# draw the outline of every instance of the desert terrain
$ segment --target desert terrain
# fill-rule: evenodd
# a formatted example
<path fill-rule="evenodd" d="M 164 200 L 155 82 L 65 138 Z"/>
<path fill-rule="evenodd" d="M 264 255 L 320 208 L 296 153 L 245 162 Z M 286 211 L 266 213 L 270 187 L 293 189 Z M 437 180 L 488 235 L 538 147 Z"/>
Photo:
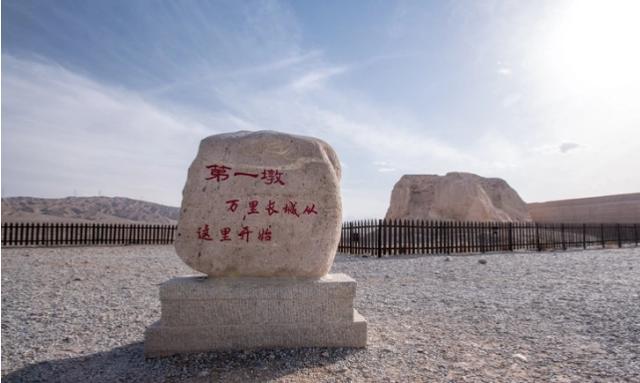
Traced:
<path fill-rule="evenodd" d="M 379 258 L 338 255 L 331 272 L 345 272 L 358 281 L 355 308 L 370 321 L 367 349 L 316 349 L 213 352 L 144 360 L 143 353 L 144 328 L 159 318 L 158 284 L 174 276 L 194 273 L 176 255 L 172 246 L 132 246 L 120 247 L 36 248 L 2 250 L 2 380 L 6 382 L 43 381 L 140 382 L 369 382 L 443 381 L 504 382 L 570 382 L 585 381 L 640 382 L 640 333 L 640 296 L 640 248 L 536 253 L 499 253 L 463 256 L 402 256 Z"/>

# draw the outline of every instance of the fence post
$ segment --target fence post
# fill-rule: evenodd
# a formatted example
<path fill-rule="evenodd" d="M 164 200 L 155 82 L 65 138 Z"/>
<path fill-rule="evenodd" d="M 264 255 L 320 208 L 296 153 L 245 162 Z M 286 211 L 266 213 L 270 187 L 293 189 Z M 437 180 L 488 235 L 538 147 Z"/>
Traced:
<path fill-rule="evenodd" d="M 620 224 L 618 222 L 617 227 L 617 233 L 618 247 L 621 248 L 622 246 L 621 232 L 620 228 Z"/>
<path fill-rule="evenodd" d="M 601 224 L 600 227 L 601 234 L 601 238 L 602 248 L 605 248 L 605 244 L 604 229 L 604 224 Z"/>
<path fill-rule="evenodd" d="M 379 218 L 378 222 L 377 241 L 377 254 L 378 258 L 381 258 L 382 254 L 382 238 L 383 220 Z"/>
<path fill-rule="evenodd" d="M 349 240 L 349 254 L 353 254 L 353 222 L 349 222 L 348 226 Z"/>
<path fill-rule="evenodd" d="M 583 249 L 586 249 L 586 224 L 583 223 L 582 228 L 582 235 Z"/>
<path fill-rule="evenodd" d="M 512 222 L 509 222 L 508 225 L 508 247 L 509 251 L 513 251 L 513 233 Z"/>
<path fill-rule="evenodd" d="M 561 239 L 563 251 L 564 250 L 568 249 L 566 247 L 565 234 L 564 225 L 565 224 L 561 223 Z"/>
<path fill-rule="evenodd" d="M 535 224 L 535 237 L 537 250 L 538 252 L 542 251 L 540 243 L 539 230 L 539 226 L 537 222 Z"/>
<path fill-rule="evenodd" d="M 637 224 L 634 224 L 634 233 L 635 245 L 638 246 L 638 237 Z"/>

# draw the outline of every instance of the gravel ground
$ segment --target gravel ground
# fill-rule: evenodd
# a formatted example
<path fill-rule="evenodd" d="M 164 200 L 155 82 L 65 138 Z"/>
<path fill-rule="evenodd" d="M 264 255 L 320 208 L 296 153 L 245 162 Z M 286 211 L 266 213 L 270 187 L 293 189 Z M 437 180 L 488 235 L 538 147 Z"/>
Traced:
<path fill-rule="evenodd" d="M 338 256 L 332 271 L 347 273 L 359 282 L 355 307 L 369 320 L 369 336 L 367 349 L 316 349 L 215 352 L 146 360 L 142 356 L 144 328 L 159 318 L 158 284 L 173 276 L 191 273 L 168 245 L 53 249 L 8 249 L 2 251 L 2 380 L 8 382 L 41 381 L 81 382 L 142 381 L 154 382 L 269 381 L 295 382 L 342 381 L 552 382 L 615 381 L 640 382 L 640 248 L 553 253 L 526 253 L 382 258 Z"/>

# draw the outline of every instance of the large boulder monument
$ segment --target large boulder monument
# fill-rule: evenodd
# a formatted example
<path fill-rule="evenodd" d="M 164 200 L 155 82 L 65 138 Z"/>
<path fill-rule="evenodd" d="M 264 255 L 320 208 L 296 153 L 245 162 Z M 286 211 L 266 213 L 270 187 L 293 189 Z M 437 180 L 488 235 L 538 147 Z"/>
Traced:
<path fill-rule="evenodd" d="M 160 285 L 161 319 L 147 329 L 145 336 L 145 356 L 157 356 L 214 350 L 296 347 L 366 347 L 367 321 L 352 307 L 357 283 L 345 274 L 328 274 L 337 250 L 342 216 L 340 189 L 341 167 L 334 150 L 326 143 L 318 139 L 268 131 L 242 132 L 210 136 L 201 142 L 197 156 L 190 167 L 184 191 L 175 245 L 177 255 L 190 267 L 206 275 L 177 277 Z"/>
<path fill-rule="evenodd" d="M 390 204 L 385 219 L 404 219 L 458 221 L 481 221 L 514 222 L 531 221 L 526 204 L 515 191 L 504 180 L 497 178 L 486 178 L 471 173 L 451 172 L 443 176 L 435 175 L 403 175 L 395 185 L 392 191 Z"/>

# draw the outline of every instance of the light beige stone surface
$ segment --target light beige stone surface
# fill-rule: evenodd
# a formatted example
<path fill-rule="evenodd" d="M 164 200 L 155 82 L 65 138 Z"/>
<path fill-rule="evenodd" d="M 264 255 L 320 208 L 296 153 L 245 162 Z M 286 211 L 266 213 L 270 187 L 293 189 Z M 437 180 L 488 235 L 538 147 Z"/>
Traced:
<path fill-rule="evenodd" d="M 526 204 L 519 196 L 504 180 L 497 178 L 486 178 L 470 173 L 451 172 L 444 176 L 432 175 L 404 175 L 395 185 L 392 192 L 390 204 L 385 219 L 449 220 L 458 221 L 492 221 L 507 222 L 530 221 Z"/>
<path fill-rule="evenodd" d="M 216 135 L 204 139 L 190 168 L 185 186 L 175 246 L 177 254 L 188 266 L 209 276 L 173 278 L 160 287 L 161 318 L 145 332 L 145 356 L 160 356 L 182 353 L 216 350 L 291 347 L 366 347 L 367 323 L 353 308 L 356 281 L 343 274 L 328 274 L 337 250 L 341 227 L 340 166 L 336 154 L 325 142 L 314 138 L 297 136 L 268 131 Z"/>
<path fill-rule="evenodd" d="M 625 194 L 604 196 L 533 203 L 528 204 L 528 209 L 533 220 L 537 222 L 560 223 L 640 223 L 640 193 Z"/>
<path fill-rule="evenodd" d="M 345 274 L 328 274 L 319 279 L 265 278 L 208 278 L 186 277 L 175 278 L 164 283 L 159 290 L 162 307 L 161 322 L 166 325 L 185 326 L 196 325 L 226 325 L 273 322 L 277 323 L 326 321 L 324 322 L 348 321 L 352 320 L 353 300 L 355 296 L 356 282 Z"/>
<path fill-rule="evenodd" d="M 202 278 L 196 277 L 176 278 L 164 283 L 160 290 L 162 314 L 161 319 L 147 329 L 145 336 L 145 356 L 163 356 L 177 353 L 235 349 L 315 347 L 365 347 L 367 338 L 367 321 L 353 309 L 356 281 L 343 274 L 329 274 L 318 279 L 274 278 Z"/>
<path fill-rule="evenodd" d="M 197 155 L 190 167 L 184 191 L 175 247 L 178 255 L 193 269 L 217 277 L 240 276 L 269 277 L 273 276 L 296 277 L 319 277 L 329 272 L 339 240 L 342 211 L 339 184 L 341 174 L 340 165 L 335 153 L 329 145 L 318 139 L 269 131 L 241 132 L 211 136 L 202 141 Z"/>

